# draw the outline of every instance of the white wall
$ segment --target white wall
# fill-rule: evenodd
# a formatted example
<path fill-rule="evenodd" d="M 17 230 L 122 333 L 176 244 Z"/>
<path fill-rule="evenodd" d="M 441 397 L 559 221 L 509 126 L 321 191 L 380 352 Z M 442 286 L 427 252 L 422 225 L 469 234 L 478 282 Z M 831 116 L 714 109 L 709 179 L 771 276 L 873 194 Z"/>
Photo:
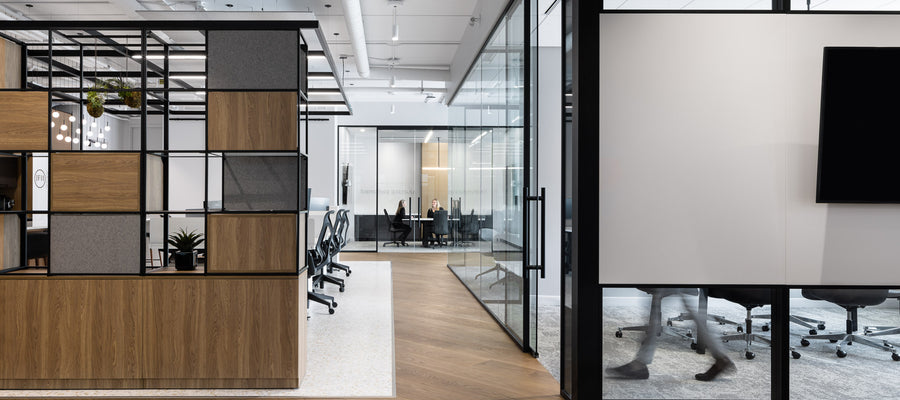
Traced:
<path fill-rule="evenodd" d="M 381 102 L 352 102 L 353 116 L 336 116 L 337 125 L 387 126 L 394 125 L 411 125 L 444 126 L 448 125 L 448 106 L 438 103 L 391 102 L 390 95 L 385 94 L 385 100 Z M 395 114 L 390 113 L 391 105 L 395 106 Z"/>
<path fill-rule="evenodd" d="M 816 205 L 815 193 L 822 50 L 823 46 L 900 46 L 900 20 L 895 16 L 761 15 L 605 15 L 601 16 L 601 46 L 600 253 L 600 278 L 603 283 L 646 283 L 885 284 L 885 278 L 893 276 L 900 253 L 900 205 Z"/>
<path fill-rule="evenodd" d="M 314 118 L 308 124 L 309 150 L 308 158 L 309 178 L 308 186 L 312 189 L 312 197 L 325 197 L 329 199 L 329 206 L 334 207 L 337 203 L 337 128 L 333 118 Z"/>

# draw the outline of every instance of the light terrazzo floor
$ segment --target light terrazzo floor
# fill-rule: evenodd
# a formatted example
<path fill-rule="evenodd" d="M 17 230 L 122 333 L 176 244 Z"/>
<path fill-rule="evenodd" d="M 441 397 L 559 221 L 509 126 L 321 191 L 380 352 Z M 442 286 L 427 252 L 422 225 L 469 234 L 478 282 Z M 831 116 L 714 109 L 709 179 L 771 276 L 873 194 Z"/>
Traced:
<path fill-rule="evenodd" d="M 346 281 L 346 291 L 341 293 L 334 287 L 326 287 L 324 293 L 334 296 L 338 306 L 334 315 L 329 315 L 325 307 L 315 303 L 310 304 L 308 327 L 308 356 L 307 373 L 298 389 L 247 390 L 243 389 L 135 390 L 0 390 L 0 397 L 31 397 L 42 398 L 65 397 L 107 398 L 118 397 L 237 397 L 241 398 L 252 397 L 396 397 L 395 377 L 391 262 L 346 262 L 352 268 L 352 274 Z"/>

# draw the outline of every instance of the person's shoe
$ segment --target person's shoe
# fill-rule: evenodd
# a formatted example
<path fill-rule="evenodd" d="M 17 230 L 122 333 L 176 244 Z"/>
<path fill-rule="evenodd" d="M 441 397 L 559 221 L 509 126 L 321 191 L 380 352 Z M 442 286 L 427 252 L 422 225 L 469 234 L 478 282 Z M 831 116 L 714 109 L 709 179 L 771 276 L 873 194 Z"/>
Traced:
<path fill-rule="evenodd" d="M 609 376 L 622 379 L 648 379 L 649 373 L 647 366 L 639 361 L 633 361 L 629 363 L 615 368 L 607 368 L 606 371 Z"/>
<path fill-rule="evenodd" d="M 716 359 L 716 361 L 706 372 L 697 374 L 695 375 L 695 379 L 701 381 L 711 381 L 721 374 L 728 374 L 736 372 L 736 367 L 732 361 L 726 357 L 722 359 Z"/>

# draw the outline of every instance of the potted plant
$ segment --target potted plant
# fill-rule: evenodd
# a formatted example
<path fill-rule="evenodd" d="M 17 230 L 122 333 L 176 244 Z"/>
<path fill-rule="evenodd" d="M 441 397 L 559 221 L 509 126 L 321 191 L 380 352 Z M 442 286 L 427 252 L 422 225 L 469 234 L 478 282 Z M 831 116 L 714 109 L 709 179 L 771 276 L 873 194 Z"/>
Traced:
<path fill-rule="evenodd" d="M 99 118 L 103 114 L 104 110 L 103 105 L 104 105 L 105 99 L 101 92 L 96 91 L 99 89 L 102 89 L 102 87 L 96 84 L 87 94 L 87 98 L 86 109 L 89 115 L 95 118 Z"/>
<path fill-rule="evenodd" d="M 140 108 L 140 101 L 141 99 L 140 92 L 133 91 L 130 85 L 121 78 L 106 81 L 106 85 L 110 90 L 115 90 L 125 105 L 135 109 Z"/>
<path fill-rule="evenodd" d="M 178 250 L 174 253 L 175 265 L 177 270 L 194 270 L 197 265 L 197 253 L 196 249 L 200 244 L 204 242 L 203 235 L 199 234 L 194 231 L 188 233 L 182 228 L 176 233 L 170 234 L 167 242 Z"/>

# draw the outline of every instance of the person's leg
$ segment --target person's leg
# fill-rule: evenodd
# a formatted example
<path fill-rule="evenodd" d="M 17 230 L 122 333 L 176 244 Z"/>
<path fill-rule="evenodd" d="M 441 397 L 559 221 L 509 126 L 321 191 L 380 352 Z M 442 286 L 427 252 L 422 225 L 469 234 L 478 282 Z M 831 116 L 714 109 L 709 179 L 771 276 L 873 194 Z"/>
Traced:
<path fill-rule="evenodd" d="M 681 296 L 685 308 L 691 315 L 696 324 L 697 336 L 701 342 L 697 345 L 704 346 L 716 362 L 704 373 L 695 374 L 695 379 L 703 381 L 710 381 L 714 379 L 719 375 L 725 373 L 730 373 L 736 371 L 736 367 L 725 352 L 722 342 L 718 336 L 714 336 L 709 330 L 707 325 L 706 316 L 698 313 L 688 304 L 687 296 Z"/>
<path fill-rule="evenodd" d="M 404 224 L 399 224 L 395 227 L 401 230 L 400 239 L 401 244 L 405 244 L 406 240 L 408 236 L 411 231 L 411 229 L 408 225 Z"/>
<path fill-rule="evenodd" d="M 657 290 L 652 293 L 648 323 L 648 328 L 640 347 L 634 358 L 631 362 L 615 368 L 607 368 L 607 374 L 614 377 L 625 379 L 647 379 L 649 376 L 648 364 L 652 363 L 658 341 L 659 334 L 661 326 L 661 302 L 664 294 Z"/>

